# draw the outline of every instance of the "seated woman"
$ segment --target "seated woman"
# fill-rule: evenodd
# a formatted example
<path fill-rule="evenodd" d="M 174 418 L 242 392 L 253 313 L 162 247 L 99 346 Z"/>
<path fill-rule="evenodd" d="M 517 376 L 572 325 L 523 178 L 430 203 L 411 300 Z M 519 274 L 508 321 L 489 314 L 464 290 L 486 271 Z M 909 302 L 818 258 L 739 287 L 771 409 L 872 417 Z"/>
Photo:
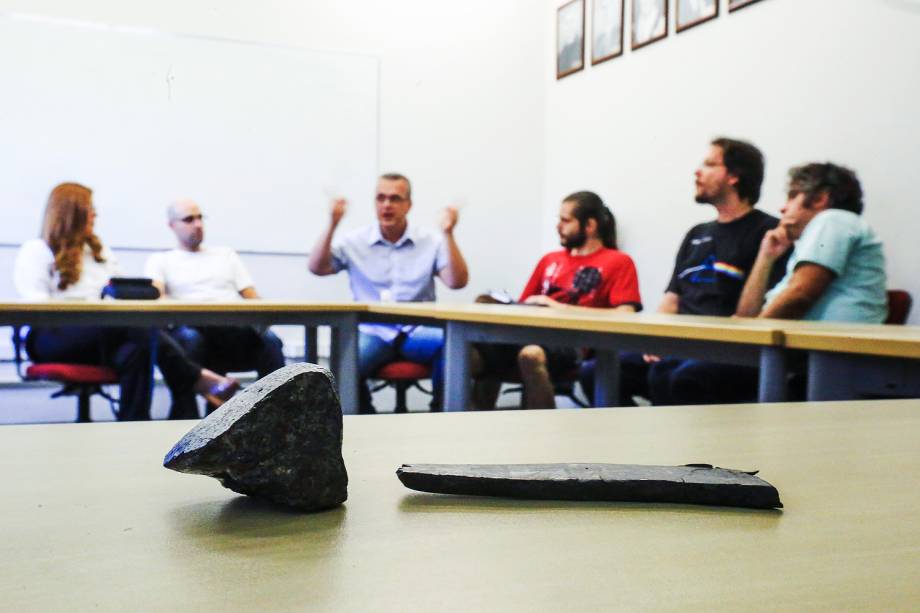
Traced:
<path fill-rule="evenodd" d="M 40 239 L 33 239 L 21 245 L 14 266 L 14 283 L 21 297 L 27 300 L 97 299 L 112 276 L 117 276 L 119 268 L 114 255 L 94 233 L 95 212 L 90 189 L 75 183 L 63 183 L 52 190 L 46 206 Z M 119 420 L 149 420 L 152 379 L 151 352 L 151 332 L 144 328 L 86 326 L 42 327 L 32 327 L 26 339 L 26 351 L 34 362 L 66 362 L 109 366 L 118 373 L 120 388 Z M 199 417 L 195 394 L 202 394 L 211 402 L 219 404 L 228 399 L 240 387 L 236 381 L 223 377 L 192 362 L 169 336 L 157 332 L 156 362 L 173 396 L 169 419 L 195 418 Z"/>

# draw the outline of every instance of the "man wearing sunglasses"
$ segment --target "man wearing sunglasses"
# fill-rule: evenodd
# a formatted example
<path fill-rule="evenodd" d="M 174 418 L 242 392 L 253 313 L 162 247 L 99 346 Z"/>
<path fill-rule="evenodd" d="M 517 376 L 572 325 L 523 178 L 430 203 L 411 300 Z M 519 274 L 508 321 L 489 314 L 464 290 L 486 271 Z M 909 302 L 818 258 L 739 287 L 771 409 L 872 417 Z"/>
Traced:
<path fill-rule="evenodd" d="M 259 298 L 251 277 L 238 254 L 228 247 L 206 247 L 202 245 L 204 238 L 204 217 L 198 204 L 187 198 L 172 203 L 168 209 L 168 224 L 177 238 L 178 248 L 149 256 L 145 268 L 145 275 L 151 278 L 163 297 L 181 300 L 203 302 L 230 302 L 238 300 Z M 281 340 L 268 329 L 252 326 L 179 326 L 170 330 L 171 335 L 182 345 L 189 357 L 207 367 L 221 373 L 256 370 L 260 378 L 285 366 Z"/>
<path fill-rule="evenodd" d="M 467 265 L 453 235 L 459 213 L 450 206 L 441 215 L 440 234 L 409 224 L 408 215 L 412 205 L 410 181 L 402 174 L 390 173 L 379 177 L 376 194 L 376 223 L 353 230 L 333 242 L 334 233 L 346 212 L 347 202 L 340 198 L 332 201 L 329 225 L 319 238 L 309 257 L 309 269 L 313 274 L 324 276 L 347 270 L 354 300 L 361 302 L 395 301 L 400 302 L 435 301 L 434 277 L 438 277 L 451 289 L 462 289 L 468 282 Z M 439 400 L 443 373 L 443 329 L 424 326 L 361 324 L 359 338 L 359 373 L 363 380 L 370 377 L 383 365 L 397 358 L 433 364 L 433 387 Z M 369 390 L 363 385 L 360 412 L 373 413 Z M 437 399 L 432 406 L 439 407 Z"/>

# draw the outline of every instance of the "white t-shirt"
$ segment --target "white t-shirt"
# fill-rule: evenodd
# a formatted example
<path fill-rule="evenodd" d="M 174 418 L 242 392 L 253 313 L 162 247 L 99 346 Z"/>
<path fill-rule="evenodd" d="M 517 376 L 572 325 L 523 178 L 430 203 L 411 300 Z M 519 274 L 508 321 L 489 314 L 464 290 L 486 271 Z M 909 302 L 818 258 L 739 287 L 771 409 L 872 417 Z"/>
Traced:
<path fill-rule="evenodd" d="M 240 293 L 243 289 L 254 286 L 252 280 L 241 259 L 234 250 L 224 247 L 203 248 L 195 252 L 176 249 L 151 255 L 146 263 L 144 275 L 165 286 L 167 296 L 174 299 L 192 301 L 232 301 L 242 299 Z"/>
<path fill-rule="evenodd" d="M 95 261 L 90 247 L 86 245 L 84 249 L 80 279 L 63 290 L 58 289 L 59 275 L 54 268 L 54 255 L 43 239 L 32 239 L 22 245 L 17 254 L 14 266 L 14 284 L 21 298 L 32 301 L 55 300 L 82 300 L 99 299 L 102 290 L 112 277 L 120 275 L 120 268 L 114 255 L 107 247 L 103 247 L 101 254 L 105 261 L 101 263 Z"/>

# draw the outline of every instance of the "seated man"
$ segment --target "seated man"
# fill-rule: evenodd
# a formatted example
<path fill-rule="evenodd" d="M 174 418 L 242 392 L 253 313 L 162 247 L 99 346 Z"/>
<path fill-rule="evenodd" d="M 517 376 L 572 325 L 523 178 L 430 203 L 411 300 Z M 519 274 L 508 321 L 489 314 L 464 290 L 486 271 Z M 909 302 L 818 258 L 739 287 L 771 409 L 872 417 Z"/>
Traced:
<path fill-rule="evenodd" d="M 309 257 L 309 269 L 314 274 L 324 276 L 347 270 L 354 300 L 361 302 L 395 301 L 400 302 L 435 301 L 434 276 L 438 277 L 451 289 L 464 288 L 468 280 L 467 266 L 453 235 L 458 218 L 456 209 L 448 207 L 441 218 L 441 235 L 409 224 L 407 216 L 412 205 L 410 181 L 403 175 L 391 173 L 379 177 L 376 196 L 376 223 L 351 231 L 333 244 L 333 235 L 346 212 L 347 202 L 338 198 L 332 203 L 329 227 L 319 238 Z M 432 406 L 438 408 L 443 376 L 443 329 L 426 326 L 362 324 L 359 330 L 359 375 L 366 380 L 383 365 L 398 358 L 433 365 L 432 380 L 436 398 Z M 366 385 L 362 385 L 359 412 L 374 413 Z"/>
<path fill-rule="evenodd" d="M 198 205 L 191 200 L 183 199 L 168 206 L 168 224 L 178 240 L 178 247 L 170 251 L 151 255 L 146 262 L 145 272 L 164 297 L 192 301 L 230 301 L 259 298 L 250 276 L 238 254 L 228 247 L 202 247 L 204 235 L 203 216 Z M 218 372 L 254 370 L 262 377 L 284 366 L 281 340 L 268 329 L 261 329 L 254 326 L 209 326 L 179 326 L 169 332 L 180 343 L 191 358 Z"/>
<path fill-rule="evenodd" d="M 747 142 L 720 137 L 712 141 L 702 165 L 695 173 L 695 203 L 713 206 L 717 216 L 715 220 L 694 226 L 687 234 L 678 252 L 672 277 L 658 309 L 658 312 L 716 316 L 730 316 L 735 313 L 741 292 L 756 259 L 760 243 L 765 234 L 776 227 L 779 220 L 755 208 L 759 200 L 764 172 L 764 159 L 759 149 Z M 621 399 L 634 394 L 649 397 L 655 405 L 701 404 L 754 401 L 759 371 L 747 367 L 701 360 L 626 354 L 621 357 Z M 769 286 L 779 280 L 782 272 L 764 281 Z"/>
<path fill-rule="evenodd" d="M 737 311 L 737 315 L 793 319 L 882 323 L 887 315 L 885 262 L 881 242 L 862 218 L 863 203 L 860 183 L 853 171 L 830 163 L 814 163 L 791 169 L 787 203 L 783 207 L 780 227 L 768 232 L 763 238 L 755 265 L 745 285 Z M 778 261 L 792 247 L 784 278 L 767 293 L 767 281 Z"/>
<path fill-rule="evenodd" d="M 561 204 L 557 229 L 563 250 L 551 252 L 540 260 L 520 297 L 519 302 L 563 309 L 584 307 L 605 308 L 632 312 L 642 308 L 636 271 L 632 258 L 616 249 L 615 218 L 595 193 L 584 191 L 571 194 Z M 524 383 L 525 408 L 555 408 L 553 379 L 577 366 L 577 351 L 573 348 L 552 349 L 536 345 L 521 346 L 480 344 L 475 346 L 472 361 L 474 375 L 501 373 L 517 365 Z M 493 408 L 500 383 L 493 376 L 492 381 L 478 383 L 474 397 L 476 408 Z"/>

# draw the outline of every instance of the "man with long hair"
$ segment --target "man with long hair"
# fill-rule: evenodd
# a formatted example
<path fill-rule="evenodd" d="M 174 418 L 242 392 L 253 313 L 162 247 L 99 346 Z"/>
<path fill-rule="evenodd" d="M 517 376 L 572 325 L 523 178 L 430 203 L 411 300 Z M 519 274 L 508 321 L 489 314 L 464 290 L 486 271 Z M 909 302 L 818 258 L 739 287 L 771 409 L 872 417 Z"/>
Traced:
<path fill-rule="evenodd" d="M 556 229 L 563 249 L 549 253 L 541 258 L 520 296 L 519 302 L 559 309 L 584 308 L 601 308 L 632 312 L 642 309 L 635 265 L 630 257 L 617 249 L 615 218 L 598 195 L 588 190 L 568 195 L 561 203 Z M 576 367 L 578 356 L 575 348 L 550 348 L 537 345 L 483 345 L 474 346 L 473 371 L 478 377 L 474 401 L 479 409 L 494 407 L 500 383 L 496 376 L 517 366 L 523 383 L 526 408 L 555 408 L 553 379 Z"/>

